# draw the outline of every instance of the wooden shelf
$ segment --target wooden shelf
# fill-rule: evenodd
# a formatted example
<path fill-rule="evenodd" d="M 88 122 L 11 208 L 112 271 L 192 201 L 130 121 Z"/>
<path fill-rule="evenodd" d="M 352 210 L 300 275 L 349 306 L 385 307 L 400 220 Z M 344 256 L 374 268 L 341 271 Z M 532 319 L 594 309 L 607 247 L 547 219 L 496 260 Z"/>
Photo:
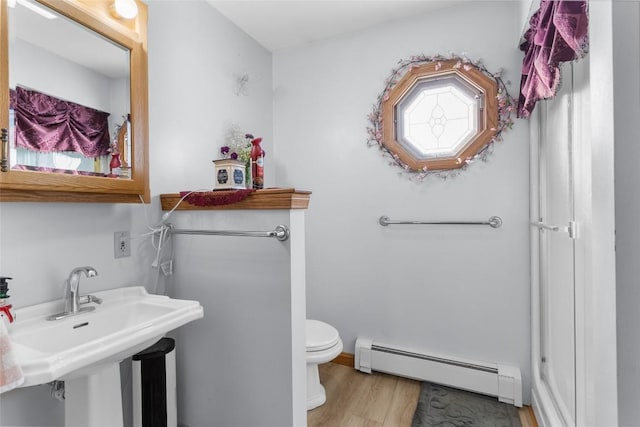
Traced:
<path fill-rule="evenodd" d="M 243 200 L 233 204 L 214 206 L 196 206 L 192 205 L 185 200 L 174 210 L 251 210 L 274 209 L 307 209 L 310 199 L 311 191 L 304 190 L 300 190 L 293 188 L 268 188 L 270 189 L 256 190 Z M 174 193 L 170 194 L 161 194 L 160 197 L 163 211 L 168 211 L 174 208 L 181 198 L 180 193 Z"/>

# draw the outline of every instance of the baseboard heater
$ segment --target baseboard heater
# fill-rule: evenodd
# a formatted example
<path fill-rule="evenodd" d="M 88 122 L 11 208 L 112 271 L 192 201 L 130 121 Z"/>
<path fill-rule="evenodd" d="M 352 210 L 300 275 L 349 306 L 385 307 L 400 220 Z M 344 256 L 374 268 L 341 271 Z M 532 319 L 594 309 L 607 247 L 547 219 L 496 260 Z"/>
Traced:
<path fill-rule="evenodd" d="M 455 357 L 432 354 L 426 354 L 379 343 L 374 343 L 371 339 L 358 337 L 356 341 L 355 356 L 355 369 L 368 373 L 376 371 L 435 383 L 474 392 L 498 397 L 499 401 L 512 404 L 518 407 L 522 407 L 522 383 L 520 369 L 515 366 L 498 363 L 490 363 L 471 361 Z"/>

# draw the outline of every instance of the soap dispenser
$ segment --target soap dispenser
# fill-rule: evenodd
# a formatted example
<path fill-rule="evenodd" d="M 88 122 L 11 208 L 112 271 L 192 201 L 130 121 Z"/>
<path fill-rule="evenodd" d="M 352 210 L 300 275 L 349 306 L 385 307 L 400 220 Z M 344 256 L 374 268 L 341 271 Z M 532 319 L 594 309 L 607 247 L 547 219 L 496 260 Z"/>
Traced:
<path fill-rule="evenodd" d="M 10 277 L 0 277 L 0 317 L 4 316 L 8 319 L 9 323 L 13 322 L 15 318 L 12 308 L 12 304 L 10 304 L 10 297 L 8 294 L 9 289 L 8 286 L 8 281 L 13 279 Z"/>

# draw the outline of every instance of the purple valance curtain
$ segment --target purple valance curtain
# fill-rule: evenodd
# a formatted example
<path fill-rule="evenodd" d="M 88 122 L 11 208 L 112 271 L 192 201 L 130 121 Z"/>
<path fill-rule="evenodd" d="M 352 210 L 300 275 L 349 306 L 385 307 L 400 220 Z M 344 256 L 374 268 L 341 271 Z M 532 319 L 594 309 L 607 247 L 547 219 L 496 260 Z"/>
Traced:
<path fill-rule="evenodd" d="M 108 113 L 103 112 L 71 102 L 66 101 L 38 92 L 18 87 L 10 92 L 10 106 L 14 109 L 16 121 L 15 130 L 17 146 L 40 152 L 66 152 L 71 151 L 80 153 L 86 157 L 96 157 L 108 154 L 110 139 L 108 127 Z"/>
<path fill-rule="evenodd" d="M 524 40 L 519 48 L 525 52 L 523 64 L 520 93 L 518 105 L 518 117 L 528 118 L 538 100 L 553 98 L 560 82 L 560 73 L 559 66 L 560 62 L 573 61 L 581 58 L 586 54 L 588 46 L 588 8 L 587 1 L 569 0 L 541 0 L 539 10 L 530 18 L 530 27 L 525 34 Z"/>

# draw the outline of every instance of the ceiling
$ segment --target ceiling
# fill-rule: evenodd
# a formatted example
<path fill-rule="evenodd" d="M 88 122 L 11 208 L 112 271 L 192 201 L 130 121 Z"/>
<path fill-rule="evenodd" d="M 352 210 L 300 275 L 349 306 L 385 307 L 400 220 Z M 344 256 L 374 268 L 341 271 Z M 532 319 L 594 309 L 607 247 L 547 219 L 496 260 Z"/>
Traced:
<path fill-rule="evenodd" d="M 129 77 L 129 53 L 127 49 L 112 42 L 81 25 L 42 5 L 34 9 L 24 6 L 24 2 L 17 2 L 14 6 L 8 8 L 8 19 L 10 30 L 10 43 L 22 41 L 41 49 L 41 54 L 49 53 L 68 60 L 113 79 Z M 41 13 L 49 13 L 51 17 L 47 18 Z"/>
<path fill-rule="evenodd" d="M 470 0 L 446 0 L 442 1 L 432 0 L 206 0 L 216 9 L 271 52 L 293 47 L 345 34 L 418 15 L 426 14 L 435 10 L 455 5 Z"/>

